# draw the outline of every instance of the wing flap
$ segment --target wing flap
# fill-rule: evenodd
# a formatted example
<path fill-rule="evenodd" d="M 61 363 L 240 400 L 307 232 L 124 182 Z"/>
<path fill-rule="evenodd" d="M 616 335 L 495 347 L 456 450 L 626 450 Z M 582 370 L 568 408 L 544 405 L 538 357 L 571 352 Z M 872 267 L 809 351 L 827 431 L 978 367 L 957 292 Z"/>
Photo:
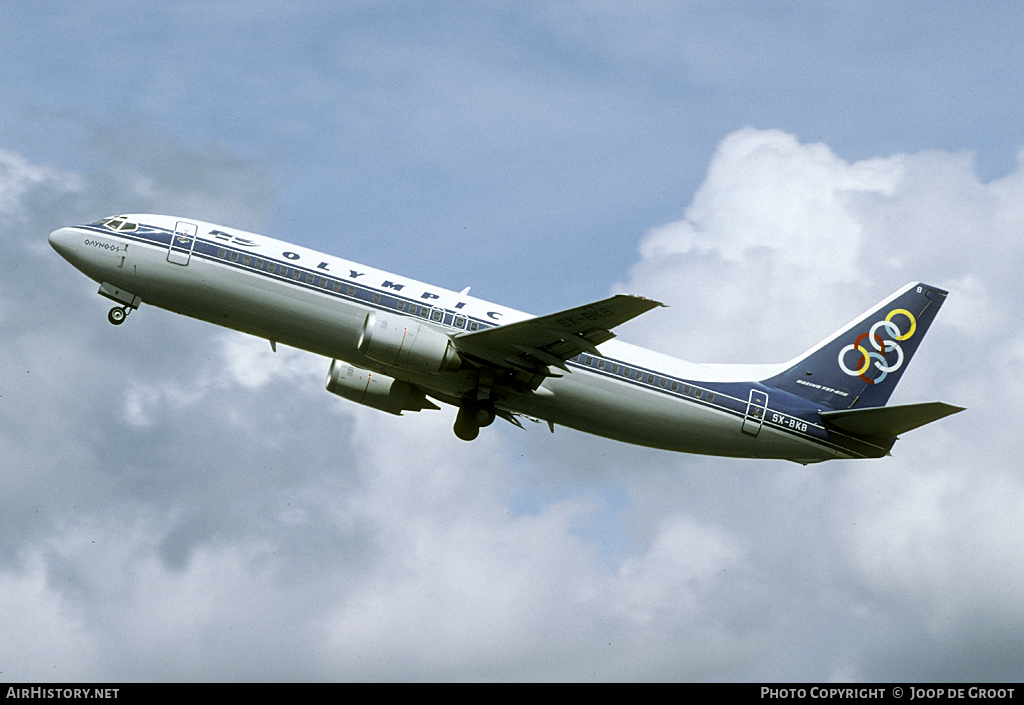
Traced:
<path fill-rule="evenodd" d="M 585 352 L 601 356 L 597 346 L 615 337 L 610 329 L 663 304 L 659 302 L 632 295 L 617 295 L 601 301 L 552 314 L 470 333 L 455 335 L 454 343 L 459 352 L 473 356 L 499 366 L 541 371 L 551 365 L 567 371 L 564 361 Z"/>

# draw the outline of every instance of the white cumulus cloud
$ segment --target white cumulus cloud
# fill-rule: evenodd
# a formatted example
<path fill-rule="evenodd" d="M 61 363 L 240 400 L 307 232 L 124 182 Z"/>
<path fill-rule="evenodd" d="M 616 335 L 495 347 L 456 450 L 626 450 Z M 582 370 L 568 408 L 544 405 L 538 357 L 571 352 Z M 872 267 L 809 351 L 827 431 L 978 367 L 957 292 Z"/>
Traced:
<path fill-rule="evenodd" d="M 891 458 L 810 467 L 675 455 L 608 442 L 563 429 L 514 429 L 500 420 L 469 445 L 452 437 L 453 409 L 391 417 L 325 393 L 326 361 L 144 306 L 121 328 L 107 326 L 93 289 L 45 248 L 29 249 L 27 230 L 4 230 L 36 270 L 54 274 L 42 319 L 14 314 L 0 343 L 0 474 L 8 490 L 0 500 L 0 607 L 17 618 L 1 628 L 0 670 L 27 679 L 676 679 L 878 679 L 942 674 L 947 680 L 1019 677 L 1024 625 L 1016 614 L 1024 589 L 1021 570 L 1019 440 L 1013 433 L 1023 356 L 1020 293 L 1022 169 L 987 184 L 976 179 L 968 155 L 935 151 L 848 162 L 823 144 L 805 144 L 783 131 L 745 129 L 724 138 L 684 219 L 649 231 L 626 287 L 672 304 L 637 319 L 622 336 L 693 360 L 778 361 L 799 353 L 907 281 L 921 279 L 952 292 L 897 393 L 903 401 L 946 400 L 971 410 L 906 435 Z M 24 225 L 79 178 L 76 210 L 94 209 L 91 178 L 52 174 L 19 158 L 0 193 L 16 194 L 3 213 Z M 10 260 L 1 263 L 0 295 L 14 313 L 33 303 Z M 1001 660 L 975 658 L 995 624 Z"/>

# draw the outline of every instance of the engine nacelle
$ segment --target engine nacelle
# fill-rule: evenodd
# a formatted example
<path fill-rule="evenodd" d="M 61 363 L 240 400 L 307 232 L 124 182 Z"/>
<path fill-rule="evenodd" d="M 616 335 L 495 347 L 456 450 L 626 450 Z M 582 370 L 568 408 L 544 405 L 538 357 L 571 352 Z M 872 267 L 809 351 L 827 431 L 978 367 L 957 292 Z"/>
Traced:
<path fill-rule="evenodd" d="M 444 334 L 405 316 L 378 316 L 378 312 L 370 312 L 366 318 L 357 347 L 360 353 L 377 362 L 419 373 L 437 373 L 443 371 L 456 371 L 461 365 L 461 360 L 450 339 Z"/>
<path fill-rule="evenodd" d="M 440 409 L 430 401 L 422 390 L 406 382 L 381 374 L 369 371 L 334 360 L 331 365 L 327 379 L 326 387 L 328 391 L 355 402 L 397 415 L 402 415 L 402 411 L 420 411 L 424 409 Z"/>

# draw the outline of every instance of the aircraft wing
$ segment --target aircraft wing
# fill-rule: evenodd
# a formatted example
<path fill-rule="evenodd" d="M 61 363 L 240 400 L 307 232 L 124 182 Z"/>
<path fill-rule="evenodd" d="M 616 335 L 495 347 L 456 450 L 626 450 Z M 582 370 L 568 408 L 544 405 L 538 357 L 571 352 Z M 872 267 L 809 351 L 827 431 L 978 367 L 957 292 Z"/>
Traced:
<path fill-rule="evenodd" d="M 637 296 L 620 294 L 601 301 L 552 314 L 470 333 L 456 334 L 454 344 L 460 352 L 501 367 L 512 368 L 545 375 L 549 365 L 568 371 L 564 361 L 585 351 L 602 357 L 596 346 L 615 337 L 610 329 L 663 304 Z"/>

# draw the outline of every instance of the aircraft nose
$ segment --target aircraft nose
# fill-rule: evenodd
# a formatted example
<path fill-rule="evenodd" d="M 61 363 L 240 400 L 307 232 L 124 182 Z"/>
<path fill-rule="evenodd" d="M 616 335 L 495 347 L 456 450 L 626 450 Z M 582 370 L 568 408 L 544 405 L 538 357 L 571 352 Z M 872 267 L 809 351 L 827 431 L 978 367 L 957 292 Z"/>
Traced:
<path fill-rule="evenodd" d="M 70 259 L 77 252 L 80 239 L 78 235 L 74 229 L 65 227 L 54 231 L 49 235 L 48 241 L 55 251 L 66 259 Z"/>

